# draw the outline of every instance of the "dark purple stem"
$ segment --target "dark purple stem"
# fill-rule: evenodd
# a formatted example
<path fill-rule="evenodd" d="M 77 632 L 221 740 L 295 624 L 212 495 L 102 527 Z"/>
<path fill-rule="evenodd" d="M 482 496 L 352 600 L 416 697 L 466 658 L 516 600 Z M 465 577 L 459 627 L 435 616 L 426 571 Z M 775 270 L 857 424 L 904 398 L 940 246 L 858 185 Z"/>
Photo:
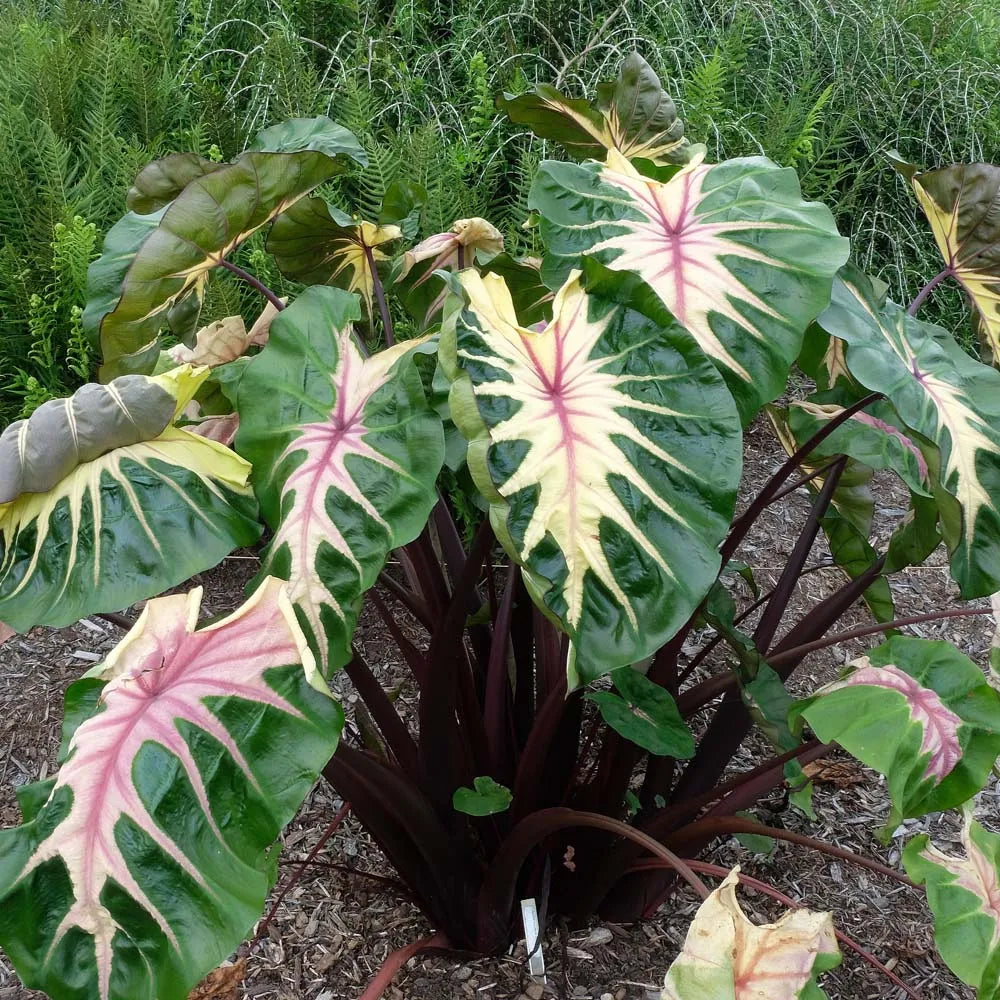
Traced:
<path fill-rule="evenodd" d="M 920 290 L 908 308 L 907 312 L 911 316 L 915 316 L 926 299 L 930 294 L 943 280 L 952 275 L 952 269 L 950 265 L 944 269 L 927 282 Z"/>
<path fill-rule="evenodd" d="M 363 248 L 372 278 L 374 293 L 381 318 L 387 346 L 393 346 L 395 342 L 393 326 L 382 283 L 371 248 L 364 244 Z"/>
<path fill-rule="evenodd" d="M 912 616 L 874 625 L 862 627 L 841 633 L 798 646 L 792 647 L 768 656 L 767 661 L 770 665 L 775 666 L 798 659 L 813 651 L 852 639 L 880 633 L 907 625 L 951 618 L 993 614 L 991 607 L 976 609 L 954 609 Z"/>
<path fill-rule="evenodd" d="M 222 267 L 239 277 L 259 292 L 279 311 L 285 309 L 285 303 L 279 298 L 277 294 L 249 272 L 227 259 L 223 258 L 220 262 Z"/>

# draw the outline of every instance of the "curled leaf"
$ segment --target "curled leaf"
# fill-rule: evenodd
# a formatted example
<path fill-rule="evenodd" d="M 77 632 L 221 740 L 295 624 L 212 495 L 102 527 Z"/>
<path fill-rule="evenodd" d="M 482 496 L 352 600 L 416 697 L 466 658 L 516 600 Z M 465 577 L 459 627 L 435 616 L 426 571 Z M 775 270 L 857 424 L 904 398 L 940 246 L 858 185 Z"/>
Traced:
<path fill-rule="evenodd" d="M 250 465 L 227 448 L 178 428 L 174 422 L 210 372 L 184 365 L 158 376 L 124 376 L 107 385 L 85 385 L 72 397 L 44 404 L 26 421 L 11 425 L 0 439 L 0 614 L 12 627 L 24 631 L 36 624 L 66 625 L 92 612 L 114 610 L 162 591 L 215 564 L 236 547 L 253 543 L 260 534 L 254 499 L 248 485 Z"/>
<path fill-rule="evenodd" d="M 800 909 L 787 913 L 776 923 L 755 925 L 746 917 L 736 897 L 739 874 L 738 866 L 701 905 L 690 927 L 681 953 L 671 966 L 666 976 L 661 1000 L 806 1000 L 817 1000 L 825 995 L 816 984 L 816 975 L 839 965 L 840 958 L 831 915 Z"/>
<path fill-rule="evenodd" d="M 910 878 L 927 886 L 927 894 L 934 916 L 936 944 L 943 959 L 962 981 L 980 990 L 980 996 L 994 997 L 1000 985 L 996 972 L 1000 958 L 1000 838 L 972 820 L 971 812 L 967 812 L 962 833 L 965 858 L 945 854 L 932 845 L 926 834 L 912 839 L 904 850 L 903 861 Z"/>

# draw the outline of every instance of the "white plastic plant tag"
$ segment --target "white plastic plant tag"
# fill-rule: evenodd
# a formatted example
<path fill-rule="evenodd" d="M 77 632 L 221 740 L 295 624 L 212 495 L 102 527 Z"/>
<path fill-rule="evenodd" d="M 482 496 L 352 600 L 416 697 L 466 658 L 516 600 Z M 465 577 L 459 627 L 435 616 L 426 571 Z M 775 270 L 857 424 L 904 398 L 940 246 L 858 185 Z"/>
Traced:
<path fill-rule="evenodd" d="M 545 965 L 540 936 L 540 928 L 535 898 L 521 900 L 522 919 L 524 928 L 529 971 L 533 979 L 542 984 L 546 984 L 545 971 Z"/>

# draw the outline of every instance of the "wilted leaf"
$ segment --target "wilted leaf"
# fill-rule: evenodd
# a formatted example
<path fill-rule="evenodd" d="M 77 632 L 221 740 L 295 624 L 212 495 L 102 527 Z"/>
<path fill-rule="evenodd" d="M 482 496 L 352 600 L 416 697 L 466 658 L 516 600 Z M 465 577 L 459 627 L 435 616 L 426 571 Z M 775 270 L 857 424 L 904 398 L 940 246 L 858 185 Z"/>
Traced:
<path fill-rule="evenodd" d="M 194 348 L 190 348 L 183 344 L 176 345 L 167 352 L 170 358 L 178 365 L 185 364 L 212 367 L 228 363 L 243 355 L 252 342 L 253 335 L 247 332 L 242 316 L 234 315 L 214 322 L 198 331 Z"/>
<path fill-rule="evenodd" d="M 827 995 L 816 985 L 816 976 L 838 965 L 840 958 L 831 915 L 799 909 L 785 914 L 777 923 L 755 925 L 744 914 L 736 897 L 739 871 L 737 867 L 701 905 L 689 930 L 682 951 L 667 973 L 661 1000 L 819 1000 Z"/>
<path fill-rule="evenodd" d="M 230 965 L 224 965 L 210 973 L 188 996 L 188 1000 L 239 1000 L 239 988 L 246 975 L 246 958 L 239 958 L 236 962 Z"/>

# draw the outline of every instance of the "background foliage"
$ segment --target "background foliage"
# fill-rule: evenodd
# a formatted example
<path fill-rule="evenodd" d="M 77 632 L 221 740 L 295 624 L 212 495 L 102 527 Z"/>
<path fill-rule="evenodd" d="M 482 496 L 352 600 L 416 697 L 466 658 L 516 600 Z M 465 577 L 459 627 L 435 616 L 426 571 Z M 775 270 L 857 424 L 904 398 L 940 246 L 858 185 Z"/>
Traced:
<path fill-rule="evenodd" d="M 908 160 L 929 165 L 1000 157 L 999 15 L 989 0 L 643 0 L 619 5 L 602 0 L 235 0 L 7 0 L 0 16 L 0 423 L 26 413 L 48 397 L 64 395 L 91 376 L 96 360 L 80 329 L 86 267 L 123 208 L 125 191 L 140 165 L 178 148 L 225 160 L 241 151 L 257 129 L 292 116 L 327 113 L 363 138 L 371 164 L 331 194 L 345 206 L 373 213 L 387 186 L 403 168 L 429 191 L 421 232 L 441 232 L 457 217 L 484 215 L 504 231 L 511 251 L 530 251 L 532 235 L 522 230 L 527 184 L 545 149 L 494 113 L 495 91 L 520 92 L 539 80 L 556 81 L 566 90 L 591 92 L 595 80 L 612 77 L 624 52 L 641 50 L 676 97 L 692 138 L 707 142 L 712 159 L 762 152 L 801 171 L 804 195 L 831 205 L 843 230 L 854 234 L 859 264 L 888 281 L 895 297 L 905 300 L 939 267 L 933 241 L 902 181 L 883 165 L 882 152 L 895 145 Z M 213 282 L 206 319 L 256 308 L 253 295 L 224 277 Z M 965 312 L 957 288 L 937 292 L 928 315 L 956 330 Z M 253 240 L 242 257 L 280 290 L 281 280 L 269 272 Z"/>

